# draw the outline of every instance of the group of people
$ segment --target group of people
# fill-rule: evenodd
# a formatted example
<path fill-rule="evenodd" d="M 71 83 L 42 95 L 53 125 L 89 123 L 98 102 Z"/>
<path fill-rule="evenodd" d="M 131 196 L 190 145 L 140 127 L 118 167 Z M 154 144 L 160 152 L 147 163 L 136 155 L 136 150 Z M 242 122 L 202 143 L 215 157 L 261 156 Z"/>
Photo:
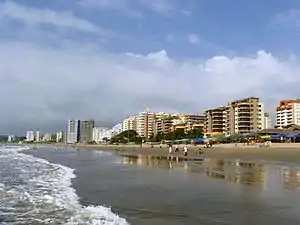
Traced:
<path fill-rule="evenodd" d="M 185 158 L 186 161 L 187 159 L 188 152 L 189 148 L 188 150 L 188 145 L 186 144 L 183 149 L 183 154 Z M 168 158 L 171 159 L 172 159 L 173 155 L 173 147 L 170 143 L 169 145 L 169 149 Z M 177 143 L 175 147 L 175 152 L 179 152 L 179 146 Z"/>

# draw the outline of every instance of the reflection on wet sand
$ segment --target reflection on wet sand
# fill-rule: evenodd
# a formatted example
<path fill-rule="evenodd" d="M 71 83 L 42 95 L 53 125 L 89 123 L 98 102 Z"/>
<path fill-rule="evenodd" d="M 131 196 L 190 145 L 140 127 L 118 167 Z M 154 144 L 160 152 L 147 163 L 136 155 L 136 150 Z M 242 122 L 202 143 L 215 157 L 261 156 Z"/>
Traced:
<path fill-rule="evenodd" d="M 183 161 L 175 157 L 170 161 L 164 157 L 146 156 L 139 155 L 141 156 L 122 156 L 122 164 L 133 164 L 140 165 L 152 168 L 160 168 L 180 171 L 205 174 L 209 177 L 219 179 L 223 179 L 232 182 L 258 186 L 264 188 L 271 185 L 280 185 L 286 189 L 300 190 L 300 168 L 283 167 L 277 171 L 275 171 L 274 167 L 263 163 L 241 161 L 239 160 L 229 160 L 207 159 L 200 160 L 191 162 L 187 161 Z M 272 176 L 270 176 L 272 172 Z"/>

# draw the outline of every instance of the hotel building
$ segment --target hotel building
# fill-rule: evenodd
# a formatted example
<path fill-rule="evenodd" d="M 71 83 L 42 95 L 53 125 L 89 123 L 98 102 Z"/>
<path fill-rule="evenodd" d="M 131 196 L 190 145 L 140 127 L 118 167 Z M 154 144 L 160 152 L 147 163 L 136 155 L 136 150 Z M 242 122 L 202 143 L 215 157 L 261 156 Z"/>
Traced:
<path fill-rule="evenodd" d="M 67 143 L 75 143 L 79 142 L 80 134 L 80 120 L 70 120 L 68 121 L 67 136 Z"/>
<path fill-rule="evenodd" d="M 281 100 L 276 108 L 276 127 L 278 128 L 282 128 L 289 125 L 293 124 L 300 125 L 300 99 L 295 99 L 297 100 Z"/>
<path fill-rule="evenodd" d="M 261 103 L 259 98 L 255 97 L 249 97 L 234 101 L 223 107 L 219 107 L 214 109 L 210 109 L 205 111 L 206 122 L 205 123 L 205 132 L 214 132 L 226 134 L 230 135 L 233 134 L 244 134 L 249 133 L 256 132 L 260 130 L 266 129 L 266 125 L 270 123 L 270 117 L 266 117 L 265 111 L 263 103 Z"/>

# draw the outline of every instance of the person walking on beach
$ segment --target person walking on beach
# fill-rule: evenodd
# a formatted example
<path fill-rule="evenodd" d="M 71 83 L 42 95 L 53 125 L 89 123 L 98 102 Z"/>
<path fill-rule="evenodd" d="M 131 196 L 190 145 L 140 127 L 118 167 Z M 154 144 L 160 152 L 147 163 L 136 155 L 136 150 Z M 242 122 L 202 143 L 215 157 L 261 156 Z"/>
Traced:
<path fill-rule="evenodd" d="M 175 147 L 175 152 L 179 152 L 179 145 L 177 143 Z"/>
<path fill-rule="evenodd" d="M 187 160 L 188 150 L 188 148 L 187 143 L 184 148 L 184 154 L 185 160 Z"/>
<path fill-rule="evenodd" d="M 172 150 L 172 145 L 169 145 L 169 151 L 168 156 L 168 160 L 172 160 L 172 154 L 173 148 Z"/>

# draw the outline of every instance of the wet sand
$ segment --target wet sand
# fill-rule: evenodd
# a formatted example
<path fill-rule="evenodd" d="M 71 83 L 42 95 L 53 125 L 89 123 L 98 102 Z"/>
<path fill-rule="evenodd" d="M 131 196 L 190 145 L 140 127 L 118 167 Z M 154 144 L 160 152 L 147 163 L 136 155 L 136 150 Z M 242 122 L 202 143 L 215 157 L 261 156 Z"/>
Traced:
<path fill-rule="evenodd" d="M 287 162 L 300 163 L 300 143 L 274 143 L 269 147 L 259 147 L 258 143 L 257 145 L 244 146 L 244 144 L 237 144 L 237 146 L 234 144 L 223 144 L 215 145 L 211 148 L 204 148 L 201 146 L 189 146 L 188 160 L 195 160 L 205 158 L 213 158 L 224 159 L 228 158 L 233 159 L 258 160 L 263 160 L 278 161 Z M 168 148 L 164 145 L 161 149 L 159 146 L 155 146 L 152 148 L 149 146 L 139 147 L 141 146 L 127 145 L 83 145 L 78 148 L 89 148 L 107 151 L 115 151 L 121 155 L 145 155 L 161 157 L 168 157 Z M 180 146 L 180 150 L 179 153 L 174 153 L 173 156 L 183 159 L 183 146 Z M 199 154 L 198 151 L 199 147 L 202 147 L 204 154 Z"/>

